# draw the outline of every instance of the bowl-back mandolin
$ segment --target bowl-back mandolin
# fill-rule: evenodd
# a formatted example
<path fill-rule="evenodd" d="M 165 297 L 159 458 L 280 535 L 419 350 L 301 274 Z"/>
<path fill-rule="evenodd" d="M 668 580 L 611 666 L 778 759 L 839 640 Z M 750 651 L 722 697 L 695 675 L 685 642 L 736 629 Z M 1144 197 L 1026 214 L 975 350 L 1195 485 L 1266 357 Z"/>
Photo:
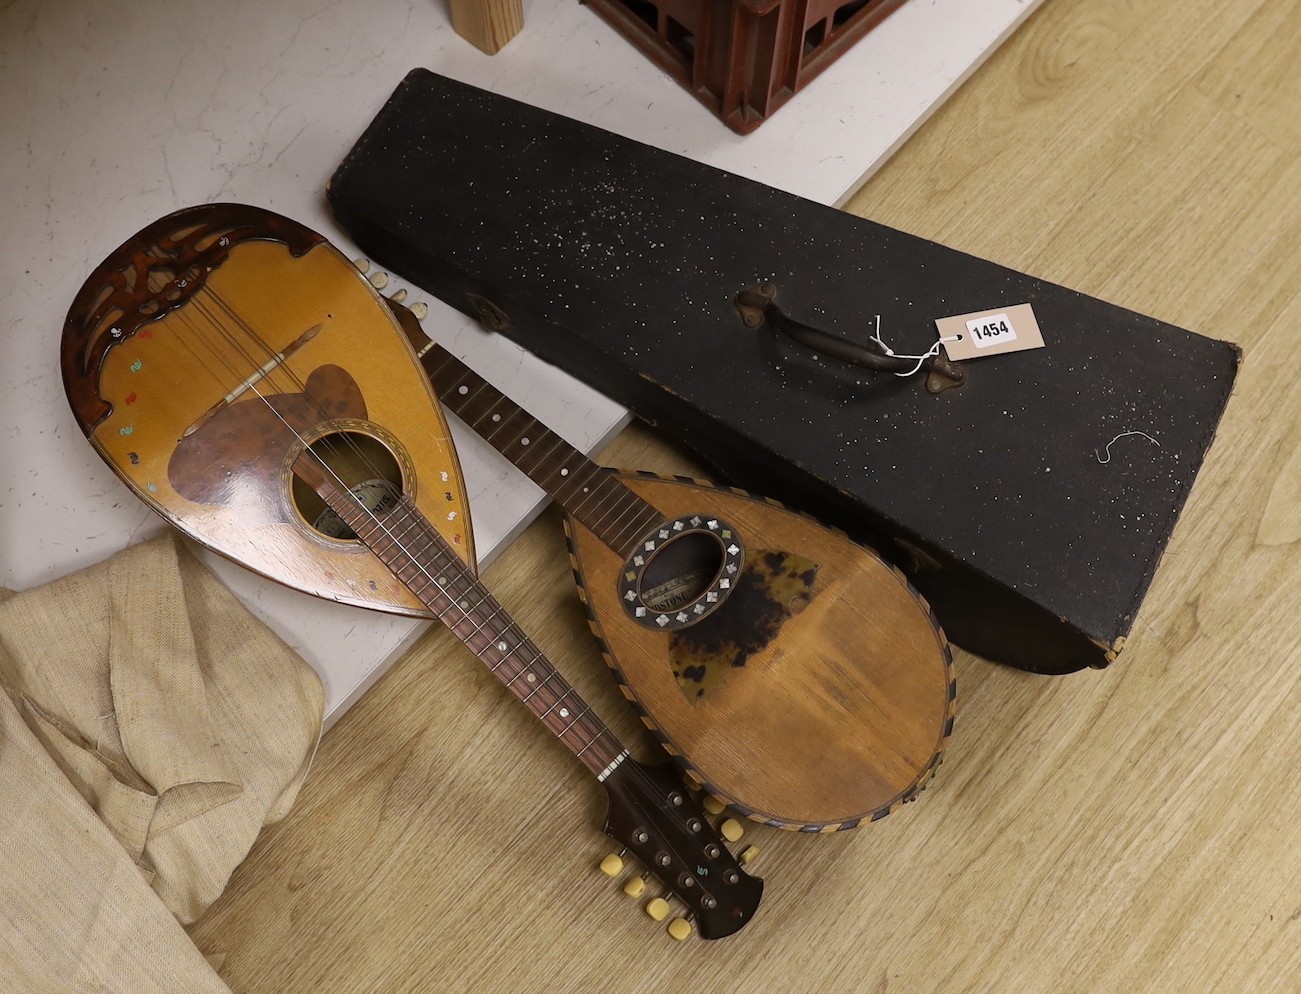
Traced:
<path fill-rule="evenodd" d="M 563 509 L 575 581 L 607 663 L 645 722 L 696 784 L 753 820 L 788 829 L 830 832 L 880 818 L 917 795 L 934 774 L 952 729 L 957 694 L 948 644 L 927 604 L 897 569 L 837 531 L 750 493 L 691 480 L 608 470 L 593 462 L 424 335 L 408 311 L 394 306 L 442 402 L 556 500 Z"/>
<path fill-rule="evenodd" d="M 92 274 L 73 302 L 62 335 L 62 370 L 73 412 L 94 448 L 137 495 L 191 538 L 267 576 L 325 598 L 441 619 L 605 788 L 610 804 L 604 830 L 640 859 L 687 908 L 705 939 L 732 934 L 751 920 L 763 883 L 744 872 L 671 767 L 646 767 L 636 761 L 474 576 L 468 515 L 460 470 L 439 405 L 390 309 L 348 260 L 312 230 L 270 212 L 240 205 L 211 205 L 180 211 L 151 224 L 114 251 Z"/>

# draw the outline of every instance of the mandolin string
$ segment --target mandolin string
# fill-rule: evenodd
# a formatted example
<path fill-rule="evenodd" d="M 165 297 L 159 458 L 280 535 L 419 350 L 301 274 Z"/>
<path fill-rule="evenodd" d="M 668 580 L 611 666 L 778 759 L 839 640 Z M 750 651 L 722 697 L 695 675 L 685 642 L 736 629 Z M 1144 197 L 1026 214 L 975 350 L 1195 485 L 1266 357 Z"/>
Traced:
<path fill-rule="evenodd" d="M 481 611 L 491 598 L 475 591 L 475 582 L 466 578 L 470 584 L 467 590 L 457 594 L 451 592 L 452 586 L 440 582 L 416 555 L 388 525 L 361 502 L 356 501 L 356 509 L 381 530 L 394 547 L 400 550 L 436 591 L 454 608 L 458 608 L 466 619 L 476 623 L 476 618 L 460 604 L 467 603 L 466 595 L 473 592 L 478 596 L 474 608 Z M 550 731 L 563 742 L 565 733 L 576 730 L 585 741 L 582 751 L 590 747 L 607 729 L 595 716 L 590 707 L 575 691 L 552 689 L 556 694 L 556 701 L 541 715 L 536 716 L 546 725 L 545 715 L 558 706 L 562 700 L 572 692 L 580 713 L 564 729 L 557 731 L 547 726 Z M 521 649 L 533 656 L 532 660 L 522 662 L 520 673 L 510 679 L 511 684 L 529 667 L 541 660 L 546 662 L 550 672 L 545 675 L 527 696 L 517 698 L 527 705 L 532 698 L 541 692 L 552 679 L 561 675 L 540 651 L 518 628 L 506 614 L 507 630 L 514 627 L 519 634 L 511 636 L 517 643 L 516 648 L 504 653 L 503 663 L 513 656 L 516 663 L 521 662 L 515 654 Z M 306 450 L 311 451 L 306 441 L 293 425 L 269 401 L 254 383 L 250 388 L 253 392 Z M 329 464 L 313 453 L 314 461 L 327 473 L 343 495 L 356 500 L 343 481 Z M 499 603 L 477 623 L 474 631 L 462 639 L 473 652 L 468 640 L 483 630 L 493 618 L 505 613 Z M 489 645 L 502 639 L 506 631 L 488 636 Z M 422 516 L 411 518 L 413 526 L 418 526 L 426 520 Z M 597 728 L 591 729 L 581 724 L 589 718 L 595 722 Z M 418 508 L 404 495 L 407 506 L 418 514 Z M 465 569 L 464 565 L 452 554 L 459 572 Z M 457 637 L 462 638 L 453 626 L 447 625 Z M 494 673 L 501 663 L 490 667 Z M 566 742 L 566 746 L 575 752 L 573 747 Z M 436 548 L 431 544 L 431 552 Z"/>
<path fill-rule="evenodd" d="M 517 405 L 512 405 L 516 409 L 504 418 L 498 416 L 496 427 L 486 431 L 476 428 L 489 444 L 501 451 L 495 439 L 498 433 L 502 431 L 512 416 L 523 413 L 529 420 L 539 424 L 543 431 L 547 431 L 556 439 L 545 453 L 549 456 L 557 447 L 557 442 L 565 442 L 558 434 L 544 427 Z M 601 476 L 601 468 L 592 463 L 588 468 L 587 476 L 581 479 L 576 479 L 571 486 L 593 484 L 588 496 L 579 501 L 575 509 L 575 513 L 579 512 L 584 504 L 597 497 L 597 484 L 592 483 Z M 467 405 L 477 400 L 479 396 L 489 385 L 486 380 L 472 392 L 462 395 L 465 399 L 461 403 Z M 483 415 L 476 419 L 476 423 L 507 399 L 503 396 L 486 409 Z M 517 443 L 525 437 L 524 433 L 530 430 L 527 423 L 514 438 Z M 538 458 L 539 466 L 546 456 Z M 438 372 L 442 371 L 445 365 L 439 367 Z M 510 443 L 503 442 L 502 447 Z"/>
<path fill-rule="evenodd" d="M 608 474 L 603 474 L 600 467 L 588 459 L 588 475 L 582 482 L 601 481 L 592 486 L 590 493 L 573 504 L 572 513 L 581 519 L 585 515 L 584 506 L 596 500 L 595 510 L 602 512 L 588 526 L 598 530 L 606 516 L 614 512 L 618 513 L 606 528 L 606 533 L 614 536 L 620 548 L 633 544 L 662 516 L 655 512 L 654 520 L 639 523 L 638 516 L 644 512 L 646 505 L 634 492 Z M 536 424 L 540 432 L 551 436 L 551 444 L 535 462 L 535 471 L 553 453 L 560 443 L 568 444 L 559 434 L 548 428 L 521 407 L 502 395 L 481 376 L 472 394 L 463 383 L 458 389 L 464 399 L 455 403 L 468 406 L 488 388 L 500 395 L 476 420 L 476 425 L 495 408 L 505 402 L 514 410 L 489 430 L 475 428 L 488 442 L 500 451 L 507 445 L 521 443 Z M 527 421 L 514 435 L 513 441 L 496 442 L 497 435 L 507 428 L 508 422 L 521 413 Z M 607 507 L 603 507 L 599 489 L 608 480 L 618 487 L 619 493 Z M 436 368 L 434 376 L 441 375 L 456 359 L 444 350 L 445 358 Z M 462 363 L 462 368 L 471 375 L 479 376 Z M 631 514 L 633 518 L 625 524 L 623 520 Z M 527 474 L 523 466 L 521 457 L 519 468 Z M 620 507 L 626 500 L 629 507 Z"/>
<path fill-rule="evenodd" d="M 488 646 L 498 643 L 511 629 L 516 646 L 503 654 L 503 659 L 495 666 L 485 663 L 493 674 L 508 658 L 519 663 L 516 653 L 522 648 L 534 658 L 520 665 L 520 671 L 508 680 L 499 679 L 508 691 L 525 705 L 554 678 L 560 678 L 563 689 L 552 688 L 557 698 L 542 715 L 530 708 L 536 719 L 581 762 L 584 751 L 601 742 L 611 763 L 630 752 L 625 745 L 518 625 L 499 602 L 469 636 L 462 637 L 451 623 L 444 623 L 474 655 L 479 656 L 469 640 L 495 617 L 503 615 L 508 627 L 489 639 Z M 476 619 L 461 604 L 467 602 L 466 594 L 475 594 L 474 611 L 481 611 L 488 602 L 495 600 L 480 581 L 468 575 L 469 570 L 446 544 L 440 552 L 450 559 L 455 570 L 467 584 L 467 589 L 456 596 L 449 592 L 454 585 L 443 585 L 387 526 L 383 521 L 352 493 L 330 465 L 313 452 L 312 458 L 333 480 L 345 498 L 352 498 L 361 514 L 370 519 L 407 558 L 444 599 L 472 622 Z M 559 731 L 547 724 L 545 717 L 568 696 L 580 710 L 573 721 Z M 537 686 L 526 696 L 517 695 L 512 684 L 530 667 L 539 662 L 544 662 L 549 672 L 540 679 Z M 302 436 L 275 407 L 254 382 L 249 388 L 303 447 L 305 452 L 311 452 L 310 446 Z M 655 796 L 658 786 L 641 763 L 622 766 L 649 796 Z M 212 324 L 220 336 L 252 362 L 252 357 L 225 331 L 211 313 L 199 306 L 195 309 Z M 409 496 L 404 494 L 402 500 L 415 513 L 414 522 L 427 525 L 433 536 L 429 541 L 432 553 L 441 537 L 434 526 L 419 511 Z M 259 343 L 263 340 L 215 292 L 209 291 L 223 309 Z M 285 361 L 285 373 L 295 385 L 300 386 L 302 395 L 310 400 L 303 384 Z M 563 736 L 574 730 L 585 741 L 581 748 L 575 749 Z M 198 353 L 186 343 L 195 357 L 220 383 L 221 379 Z M 231 369 L 228 360 L 223 359 L 219 350 L 206 343 L 218 360 Z M 191 321 L 183 320 L 191 329 L 202 342 L 202 333 Z M 357 455 L 369 465 L 369 458 L 358 449 Z M 271 357 L 277 354 L 264 342 L 264 347 Z M 318 412 L 328 421 L 333 420 L 318 406 Z M 270 382 L 272 373 L 265 378 Z"/>
<path fill-rule="evenodd" d="M 550 672 L 540 680 L 538 686 L 526 697 L 515 696 L 525 704 L 553 678 L 559 677 L 566 688 L 557 694 L 557 700 L 541 716 L 529 709 L 541 723 L 581 761 L 583 752 L 604 736 L 610 742 L 605 747 L 613 758 L 630 753 L 627 747 L 595 713 L 589 704 L 560 673 L 498 602 L 494 610 L 464 639 L 451 624 L 446 625 L 475 655 L 479 655 L 468 641 L 494 617 L 504 614 L 508 631 L 513 628 L 518 638 L 518 648 L 524 648 L 534 656 L 534 662 L 523 664 L 527 667 L 539 661 L 545 662 Z M 222 327 L 221 322 L 196 299 L 199 292 L 207 292 L 222 310 L 226 312 L 236 326 L 242 328 L 255 343 L 261 346 L 269 360 L 279 355 L 233 307 L 211 288 L 201 287 L 192 299 L 197 311 L 208 320 L 221 336 L 258 369 L 255 359 Z M 354 495 L 329 465 L 314 451 L 312 457 L 331 476 L 345 498 L 351 497 L 362 514 L 380 528 L 394 545 L 401 550 L 439 593 L 454 607 L 460 607 L 458 600 L 436 580 L 416 557 L 359 498 Z M 490 592 L 473 576 L 455 553 L 444 543 L 443 554 L 448 555 L 456 570 L 467 585 L 467 590 L 458 596 L 463 600 L 471 591 L 476 595 L 475 610 L 481 610 L 492 598 Z M 547 725 L 544 716 L 560 704 L 561 700 L 570 694 L 581 709 L 580 716 L 559 732 Z M 272 377 L 281 369 L 306 400 L 311 403 L 313 399 L 290 365 L 287 357 L 269 370 L 265 378 L 269 384 L 273 383 Z M 249 387 L 303 447 L 305 451 L 312 451 L 307 442 L 262 393 L 253 382 Z M 633 762 L 630 770 L 631 776 L 641 783 L 645 790 L 653 795 L 658 787 L 641 764 Z M 346 431 L 339 433 L 365 467 L 379 476 L 383 475 Z M 428 526 L 436 541 L 442 539 L 436 528 L 422 513 L 408 495 L 403 494 L 402 498 L 418 516 L 412 520 Z M 572 729 L 581 727 L 587 743 L 576 751 L 562 736 Z M 335 420 L 317 404 L 316 410 L 327 422 Z M 502 681 L 513 694 L 512 682 L 518 678 L 518 674 L 509 681 Z M 489 646 L 500 640 L 502 633 L 495 637 L 490 637 Z M 465 608 L 460 608 L 465 617 L 474 620 Z M 513 656 L 516 650 L 512 649 L 506 655 L 507 659 Z M 495 676 L 497 667 L 488 666 Z M 214 353 L 220 358 L 220 351 L 213 349 Z M 710 786 L 706 782 L 703 786 L 708 791 Z M 555 449 L 554 441 L 549 451 Z M 625 512 L 620 512 L 619 521 Z"/>
<path fill-rule="evenodd" d="M 563 733 L 582 724 L 596 726 L 592 728 L 585 728 L 583 732 L 587 738 L 587 744 L 575 753 L 581 758 L 581 752 L 590 747 L 601 735 L 606 735 L 619 747 L 619 751 L 627 752 L 626 748 L 600 719 L 595 714 L 585 700 L 577 692 L 574 688 L 570 689 L 558 695 L 557 701 L 568 693 L 572 693 L 581 705 L 582 710 L 579 718 L 559 733 L 547 726 L 550 731 L 563 742 Z M 426 577 L 441 595 L 448 600 L 450 604 L 457 605 L 457 600 L 435 581 L 411 553 L 365 505 L 358 500 L 357 505 L 361 512 L 368 517 L 385 532 L 388 537 L 413 563 Z M 227 313 L 233 323 L 245 330 L 253 341 L 261 345 L 268 358 L 275 358 L 278 354 L 256 332 L 220 295 L 210 288 L 200 288 L 202 292 L 207 292 L 212 297 L 219 307 Z M 196 299 L 191 298 L 198 312 L 209 321 L 218 333 L 222 337 L 239 353 L 248 361 L 252 362 L 257 370 L 256 360 L 222 327 L 221 322 Z M 268 372 L 265 378 L 268 382 L 273 383 L 272 377 L 282 368 L 285 374 L 296 387 L 305 399 L 311 400 L 310 394 L 308 394 L 302 381 L 298 379 L 297 375 L 289 364 L 286 356 L 286 361 L 279 363 Z M 255 383 L 250 385 L 250 389 L 285 426 L 306 449 L 310 448 L 302 437 L 286 420 L 269 400 L 257 387 Z M 538 659 L 544 660 L 552 671 L 540 683 L 538 687 L 526 698 L 520 699 L 527 705 L 528 699 L 541 690 L 544 685 L 553 677 L 559 676 L 559 672 L 525 635 L 523 642 L 528 646 Z M 474 608 L 482 609 L 491 595 L 484 596 L 487 592 L 478 581 L 474 580 L 472 576 L 463 577 L 469 586 L 461 596 L 464 600 L 464 594 L 474 591 L 477 598 Z M 370 461 L 368 456 L 356 446 L 347 433 L 341 433 L 346 443 L 352 446 L 359 460 L 373 472 L 380 473 Z M 323 461 L 319 456 L 313 453 L 314 458 L 328 471 L 345 495 L 353 496 L 347 487 L 330 466 Z M 653 787 L 652 781 L 646 776 L 638 765 L 634 764 L 634 774 L 648 789 Z M 473 637 L 494 615 L 504 612 L 499 604 L 493 612 L 466 638 Z M 318 404 L 317 410 L 326 421 L 332 420 L 324 410 L 320 409 Z M 507 613 L 506 618 L 510 625 L 518 630 L 517 626 Z M 456 563 L 459 571 L 464 571 L 464 567 L 457 558 Z M 418 509 L 410 499 L 404 495 L 404 497 L 418 513 Z M 213 347 L 214 354 L 221 358 L 220 352 Z M 202 363 L 212 374 L 213 370 L 206 363 Z M 466 640 L 467 647 L 473 652 L 473 646 Z M 425 519 L 431 529 L 437 534 L 436 529 Z M 460 638 L 459 634 L 453 629 L 453 634 Z M 567 748 L 574 752 L 573 748 L 566 743 Z M 192 331 L 199 331 L 191 325 Z M 542 717 L 538 716 L 541 722 Z"/>
<path fill-rule="evenodd" d="M 198 293 L 207 293 L 235 326 L 244 332 L 269 360 L 276 360 L 280 355 L 229 303 L 210 287 L 201 287 L 192 298 L 196 311 L 210 323 L 220 337 L 257 371 L 260 367 L 256 356 L 249 352 L 209 309 L 198 298 Z M 271 386 L 276 386 L 276 373 L 283 373 L 293 388 L 324 421 L 336 420 L 314 399 L 290 364 L 286 355 L 261 377 Z M 357 443 L 350 432 L 340 431 L 334 434 L 350 449 L 362 468 L 377 478 L 383 478 L 384 474 Z M 273 404 L 263 398 L 268 407 L 275 411 Z M 233 374 L 238 375 L 238 371 L 226 363 Z M 220 357 L 220 352 L 213 347 L 212 351 Z M 192 325 L 192 331 L 199 332 Z"/>
<path fill-rule="evenodd" d="M 476 593 L 475 610 L 482 610 L 490 598 L 485 588 L 470 576 L 460 577 L 468 586 L 462 593 L 454 595 L 450 592 L 450 587 L 445 587 L 434 579 L 408 548 L 386 527 L 382 521 L 358 499 L 357 507 L 378 526 L 395 546 L 401 550 L 426 577 L 434 588 L 452 605 L 458 607 L 467 600 L 465 594 Z M 556 707 L 566 695 L 572 693 L 581 707 L 580 714 L 559 733 L 547 726 L 563 743 L 563 735 L 571 730 L 577 730 L 586 740 L 586 744 L 576 754 L 590 748 L 602 734 L 607 735 L 622 747 L 603 722 L 598 718 L 584 699 L 572 687 L 567 691 L 561 691 L 552 707 Z M 196 299 L 198 294 L 190 300 L 195 304 L 195 310 L 211 324 L 221 339 L 225 341 L 243 358 L 258 368 L 256 360 L 222 325 L 220 321 Z M 538 686 L 526 697 L 518 698 L 525 704 L 555 677 L 560 676 L 559 672 L 523 632 L 519 631 L 521 647 L 532 653 L 536 657 L 532 662 L 524 663 L 524 667 L 535 664 L 539 660 L 545 661 L 551 672 L 541 679 Z M 209 293 L 237 326 L 243 328 L 254 342 L 260 344 L 271 359 L 278 355 L 269 344 L 265 343 L 252 327 L 235 312 L 233 308 L 214 291 L 207 289 Z M 249 388 L 306 449 L 311 449 L 304 439 L 254 383 Z M 272 378 L 275 371 L 283 367 L 285 374 L 295 386 L 299 387 L 303 397 L 312 400 L 302 383 L 287 362 L 277 364 L 276 370 L 269 371 L 264 379 L 273 385 Z M 494 617 L 506 613 L 499 603 L 476 627 L 464 640 L 473 653 L 473 646 L 469 644 L 468 639 L 479 633 Z M 352 447 L 358 458 L 369 471 L 382 475 L 369 458 L 349 437 L 347 433 L 340 433 Z M 355 496 L 327 463 L 313 452 L 313 457 L 334 479 L 342 493 L 356 500 Z M 220 385 L 222 378 L 182 336 L 178 336 L 196 359 Z M 203 333 L 186 315 L 187 308 L 181 308 L 177 313 L 178 322 L 186 325 L 199 341 L 204 341 Z M 215 357 L 235 376 L 239 373 L 211 342 L 204 342 Z M 458 571 L 469 571 L 452 552 Z M 404 499 L 418 515 L 419 510 L 407 495 L 402 495 Z M 317 405 L 317 411 L 327 421 L 334 420 Z M 421 515 L 419 520 L 424 521 L 436 535 L 437 529 Z M 519 628 L 507 613 L 508 627 Z M 489 644 L 500 640 L 502 633 L 490 638 Z M 469 620 L 474 621 L 464 607 L 459 608 Z M 460 638 L 454 627 L 453 634 Z M 538 719 L 546 722 L 541 715 Z M 513 650 L 507 655 L 515 655 Z M 512 680 L 518 679 L 519 673 Z"/>

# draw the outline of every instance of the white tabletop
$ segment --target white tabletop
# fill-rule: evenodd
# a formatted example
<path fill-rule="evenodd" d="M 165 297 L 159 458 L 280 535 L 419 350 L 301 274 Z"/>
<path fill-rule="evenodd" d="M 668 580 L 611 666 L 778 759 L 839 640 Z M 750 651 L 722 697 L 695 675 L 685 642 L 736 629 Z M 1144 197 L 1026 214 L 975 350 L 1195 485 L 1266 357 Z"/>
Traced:
<path fill-rule="evenodd" d="M 102 257 L 146 223 L 181 206 L 220 200 L 249 202 L 294 217 L 357 254 L 325 206 L 324 187 L 331 173 L 408 69 L 419 65 L 829 204 L 840 204 L 1042 0 L 910 0 L 753 134 L 738 137 L 577 1 L 537 0 L 525 4 L 526 29 L 496 57 L 484 56 L 452 33 L 444 4 L 415 0 L 353 5 L 317 0 L 217 4 L 186 0 L 0 0 L 0 190 L 5 191 L 0 248 L 0 465 L 0 585 L 23 590 L 99 560 L 164 528 L 85 443 L 64 397 L 56 359 L 63 320 L 75 292 Z M 421 632 L 426 624 L 315 600 L 201 553 L 227 584 L 321 673 L 327 688 L 327 721 L 339 716 Z M 425 328 L 580 448 L 591 453 L 627 422 L 624 410 L 417 290 L 431 305 Z M 541 508 L 541 492 L 455 423 L 481 563 L 488 563 Z"/>

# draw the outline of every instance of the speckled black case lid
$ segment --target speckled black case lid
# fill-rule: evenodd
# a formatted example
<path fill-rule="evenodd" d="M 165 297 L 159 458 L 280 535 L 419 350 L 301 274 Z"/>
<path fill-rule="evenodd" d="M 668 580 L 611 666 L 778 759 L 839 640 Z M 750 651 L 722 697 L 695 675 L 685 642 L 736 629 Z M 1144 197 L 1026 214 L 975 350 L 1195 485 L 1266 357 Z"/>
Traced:
<path fill-rule="evenodd" d="M 506 334 L 684 438 L 737 483 L 816 513 L 896 557 L 928 597 L 954 640 L 981 653 L 1044 673 L 1107 663 L 1128 631 L 1229 396 L 1239 360 L 1237 349 L 1039 279 L 419 69 L 408 75 L 333 178 L 329 197 L 339 218 L 372 257 L 473 314 L 468 292 L 487 298 L 511 319 Z M 732 302 L 738 291 L 762 278 L 777 284 L 779 304 L 792 318 L 865 342 L 880 313 L 883 338 L 899 353 L 923 353 L 935 340 L 937 318 L 1024 303 L 1033 305 L 1047 348 L 966 362 L 967 384 L 936 397 L 919 380 L 876 374 L 812 354 L 765 327 L 746 330 Z M 1160 445 L 1126 435 L 1100 463 L 1107 442 L 1125 431 L 1143 431 Z"/>

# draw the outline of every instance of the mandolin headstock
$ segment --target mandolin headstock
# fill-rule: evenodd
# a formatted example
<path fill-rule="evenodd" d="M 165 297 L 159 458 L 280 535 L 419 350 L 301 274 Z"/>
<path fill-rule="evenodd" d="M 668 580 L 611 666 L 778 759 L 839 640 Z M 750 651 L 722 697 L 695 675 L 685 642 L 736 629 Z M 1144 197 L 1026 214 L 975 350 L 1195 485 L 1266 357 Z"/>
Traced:
<path fill-rule="evenodd" d="M 671 764 L 648 767 L 629 759 L 615 768 L 603 781 L 610 802 L 604 832 L 624 846 L 688 909 L 702 938 L 715 940 L 732 934 L 749 924 L 763 893 L 763 880 L 747 874 L 725 845 L 695 798 L 685 789 Z"/>

